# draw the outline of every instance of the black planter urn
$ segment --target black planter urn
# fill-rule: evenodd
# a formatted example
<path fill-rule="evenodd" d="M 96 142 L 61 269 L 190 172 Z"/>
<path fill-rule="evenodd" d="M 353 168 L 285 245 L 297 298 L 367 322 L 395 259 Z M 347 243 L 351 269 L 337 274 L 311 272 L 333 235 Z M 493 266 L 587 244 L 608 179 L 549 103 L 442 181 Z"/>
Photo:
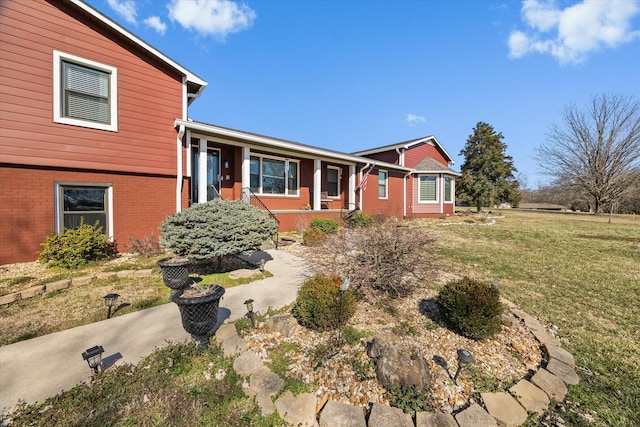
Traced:
<path fill-rule="evenodd" d="M 203 346 L 205 349 L 209 344 L 209 337 L 213 334 L 213 330 L 217 323 L 219 302 L 225 292 L 225 288 L 211 283 L 188 288 L 173 296 L 172 301 L 177 304 L 180 311 L 183 328 L 194 338 L 198 347 Z"/>
<path fill-rule="evenodd" d="M 193 264 L 193 260 L 185 257 L 171 257 L 159 260 L 157 263 L 161 269 L 163 282 L 166 286 L 172 289 L 172 296 L 177 293 L 174 291 L 186 288 L 191 284 L 191 280 L 189 276 L 189 267 Z"/>

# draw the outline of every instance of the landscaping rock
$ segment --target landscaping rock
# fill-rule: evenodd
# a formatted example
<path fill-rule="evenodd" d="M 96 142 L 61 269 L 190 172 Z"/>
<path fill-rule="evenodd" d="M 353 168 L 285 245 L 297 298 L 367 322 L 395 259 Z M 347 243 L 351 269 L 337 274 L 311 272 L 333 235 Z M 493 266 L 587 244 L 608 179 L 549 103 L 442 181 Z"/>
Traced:
<path fill-rule="evenodd" d="M 260 358 L 252 351 L 244 351 L 234 360 L 233 365 L 235 372 L 242 376 L 247 376 L 252 374 L 265 365 Z"/>
<path fill-rule="evenodd" d="M 284 381 L 274 373 L 266 367 L 263 366 L 251 375 L 249 387 L 245 389 L 245 393 L 249 396 L 256 396 L 256 403 L 260 406 L 263 415 L 268 415 L 274 412 L 276 408 L 271 398 L 282 390 L 284 386 Z"/>
<path fill-rule="evenodd" d="M 3 305 L 10 304 L 16 301 L 19 301 L 22 297 L 20 293 L 12 293 L 6 295 L 0 296 L 0 305 Z"/>
<path fill-rule="evenodd" d="M 506 427 L 517 427 L 526 421 L 528 415 L 525 409 L 512 397 L 506 393 L 502 392 L 496 393 L 481 393 L 481 397 L 483 401 L 488 413 L 497 420 L 500 425 Z"/>
<path fill-rule="evenodd" d="M 81 277 L 76 277 L 71 279 L 71 285 L 74 286 L 83 286 L 91 283 L 95 281 L 97 277 L 93 276 L 85 276 Z"/>
<path fill-rule="evenodd" d="M 37 286 L 33 286 L 21 291 L 21 295 L 23 299 L 27 299 L 32 298 L 43 293 L 44 293 L 45 286 L 43 285 L 39 285 Z"/>
<path fill-rule="evenodd" d="M 246 342 L 240 337 L 236 335 L 226 339 L 222 342 L 221 347 L 223 351 L 225 357 L 233 356 L 240 353 L 248 349 Z"/>
<path fill-rule="evenodd" d="M 550 402 L 549 398 L 545 392 L 530 382 L 524 379 L 519 381 L 516 385 L 512 386 L 510 390 L 518 399 L 527 411 L 542 414 L 547 409 Z"/>
<path fill-rule="evenodd" d="M 539 330 L 531 329 L 533 334 L 538 341 L 546 346 L 559 346 L 560 342 L 557 338 L 551 335 L 544 330 Z"/>
<path fill-rule="evenodd" d="M 403 412 L 401 408 L 396 408 L 383 404 L 375 403 L 372 407 L 368 422 L 368 427 L 387 427 L 391 426 L 398 427 L 414 427 L 413 422 L 410 415 Z"/>
<path fill-rule="evenodd" d="M 554 345 L 544 345 L 550 358 L 554 358 L 570 366 L 575 368 L 576 365 L 573 357 L 570 353 L 558 346 Z"/>
<path fill-rule="evenodd" d="M 114 277 L 116 277 L 117 272 L 99 272 L 95 274 L 96 279 L 106 279 Z"/>
<path fill-rule="evenodd" d="M 299 325 L 297 321 L 293 315 L 289 314 L 284 314 L 280 315 L 277 315 L 270 318 L 265 321 L 265 327 L 268 332 L 277 332 L 281 334 L 285 337 L 291 337 Z"/>
<path fill-rule="evenodd" d="M 151 269 L 142 269 L 134 272 L 134 276 L 132 277 L 139 278 L 151 277 L 153 270 Z"/>
<path fill-rule="evenodd" d="M 487 413 L 481 406 L 475 403 L 464 410 L 455 415 L 455 419 L 460 427 L 497 427 L 497 420 Z"/>
<path fill-rule="evenodd" d="M 369 357 L 379 357 L 376 367 L 376 371 L 377 379 L 384 388 L 394 388 L 404 386 L 417 386 L 422 389 L 426 389 L 430 386 L 431 378 L 430 370 L 428 365 L 418 354 L 410 354 L 404 351 L 400 345 L 400 341 L 398 337 L 387 334 L 373 337 L 368 347 L 368 353 Z"/>
<path fill-rule="evenodd" d="M 550 398 L 560 402 L 563 401 L 568 391 L 564 382 L 558 377 L 545 369 L 540 369 L 531 379 L 532 383 L 534 384 L 544 391 Z"/>
<path fill-rule="evenodd" d="M 518 323 L 518 320 L 512 314 L 508 313 L 504 313 L 501 315 L 501 319 L 502 325 L 503 325 L 508 328 L 511 328 Z"/>
<path fill-rule="evenodd" d="M 416 427 L 459 427 L 453 415 L 446 413 L 437 412 L 433 413 L 429 412 L 416 412 Z"/>
<path fill-rule="evenodd" d="M 363 408 L 334 401 L 328 401 L 320 415 L 319 422 L 319 427 L 367 427 Z"/>
<path fill-rule="evenodd" d="M 576 373 L 574 368 L 552 357 L 545 369 L 557 376 L 563 381 L 567 384 L 576 385 L 579 383 L 579 377 Z"/>
<path fill-rule="evenodd" d="M 52 292 L 61 290 L 69 288 L 71 285 L 71 280 L 69 279 L 65 279 L 46 284 L 46 292 Z"/>
<path fill-rule="evenodd" d="M 234 323 L 227 323 L 222 325 L 215 331 L 215 337 L 218 342 L 222 342 L 228 338 L 232 337 L 236 337 L 238 336 L 236 328 Z"/>
<path fill-rule="evenodd" d="M 290 390 L 288 391 L 275 402 L 275 406 L 281 418 L 292 426 L 309 427 L 313 427 L 316 421 L 315 415 L 316 398 L 312 393 L 304 393 L 294 397 Z"/>
<path fill-rule="evenodd" d="M 131 278 L 135 277 L 136 271 L 137 270 L 121 270 L 116 273 L 116 276 L 120 278 Z"/>

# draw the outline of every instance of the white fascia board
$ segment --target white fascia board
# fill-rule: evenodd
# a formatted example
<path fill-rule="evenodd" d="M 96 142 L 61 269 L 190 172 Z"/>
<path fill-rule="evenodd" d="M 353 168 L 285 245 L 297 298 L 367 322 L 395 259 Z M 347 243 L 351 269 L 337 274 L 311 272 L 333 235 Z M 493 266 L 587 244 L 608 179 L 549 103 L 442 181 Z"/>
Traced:
<path fill-rule="evenodd" d="M 307 154 L 312 158 L 322 158 L 330 160 L 338 160 L 349 163 L 360 164 L 373 164 L 377 167 L 381 167 L 395 170 L 410 171 L 412 169 L 384 162 L 376 161 L 370 158 L 355 156 L 348 154 L 300 144 L 288 141 L 226 128 L 221 127 L 198 122 L 179 120 L 174 121 L 176 127 L 183 125 L 189 129 L 196 132 L 201 132 L 206 135 L 216 136 L 236 139 L 244 142 L 257 144 L 266 147 L 289 152 L 295 152 Z M 232 142 L 224 140 L 225 144 Z"/>
<path fill-rule="evenodd" d="M 116 31 L 168 65 L 181 73 L 186 77 L 188 81 L 201 86 L 198 92 L 199 94 L 208 83 L 195 74 L 168 57 L 138 37 L 104 15 L 100 12 L 81 0 L 68 0 L 70 3 L 86 12 L 106 25 Z"/>
<path fill-rule="evenodd" d="M 452 170 L 415 170 L 414 169 L 413 174 L 440 174 L 457 176 L 461 176 L 463 174 L 454 171 Z"/>

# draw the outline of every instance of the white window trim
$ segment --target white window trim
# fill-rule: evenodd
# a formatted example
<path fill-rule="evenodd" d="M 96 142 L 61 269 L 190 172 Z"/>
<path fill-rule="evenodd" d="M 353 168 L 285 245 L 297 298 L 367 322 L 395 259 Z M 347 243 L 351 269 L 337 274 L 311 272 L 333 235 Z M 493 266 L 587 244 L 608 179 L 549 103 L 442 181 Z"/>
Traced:
<path fill-rule="evenodd" d="M 424 174 L 419 174 L 417 178 L 417 198 L 419 204 L 440 204 L 440 176 L 437 174 L 430 174 L 426 173 Z M 435 177 L 435 186 L 436 184 L 435 193 L 436 197 L 435 200 L 420 200 L 420 176 L 431 176 Z"/>
<path fill-rule="evenodd" d="M 388 199 L 389 195 L 389 172 L 386 170 L 379 169 L 378 172 L 378 198 L 381 199 Z M 385 174 L 385 195 L 381 197 L 379 194 L 380 178 L 380 174 L 381 172 Z"/>
<path fill-rule="evenodd" d="M 328 198 L 339 199 L 340 197 L 342 185 L 341 187 L 341 181 L 342 169 L 338 167 L 327 165 L 327 170 L 331 169 L 337 171 L 338 180 L 337 182 L 337 186 L 338 194 L 334 196 L 328 195 Z M 327 186 L 328 184 L 328 178 L 327 180 Z"/>
<path fill-rule="evenodd" d="M 104 231 L 110 242 L 114 240 L 113 225 L 113 189 L 112 184 L 108 183 L 65 182 L 55 182 L 54 187 L 54 202 L 55 232 L 60 234 L 63 230 L 62 223 L 62 202 L 60 199 L 60 187 L 74 186 L 77 187 L 104 187 L 107 191 L 107 230 Z"/>
<path fill-rule="evenodd" d="M 455 179 L 452 177 L 448 176 L 444 176 L 443 179 L 443 203 L 448 204 L 454 204 L 455 202 Z M 450 190 L 451 192 L 450 197 L 451 195 L 451 201 L 447 201 L 444 193 L 446 190 L 445 180 L 448 178 L 451 182 L 451 186 Z"/>
<path fill-rule="evenodd" d="M 255 194 L 266 197 L 300 197 L 300 183 L 301 179 L 300 174 L 300 161 L 287 158 L 261 154 L 251 153 L 250 157 L 252 157 L 260 159 L 259 164 L 259 189 Z M 286 162 L 285 163 L 286 166 L 287 162 L 291 163 L 295 163 L 297 166 L 297 170 L 298 174 L 297 179 L 297 189 L 295 194 L 288 194 L 288 171 L 285 167 L 285 190 L 284 194 L 264 193 L 263 192 L 262 180 L 263 176 L 262 167 L 262 160 L 264 158 Z"/>
<path fill-rule="evenodd" d="M 53 53 L 53 121 L 57 123 L 117 132 L 118 131 L 117 86 L 117 69 L 113 67 L 79 57 L 54 50 Z M 63 61 L 77 63 L 78 65 L 103 71 L 110 74 L 110 91 L 109 95 L 110 109 L 110 117 L 111 123 L 107 124 L 65 117 L 62 113 L 62 93 L 61 70 Z"/>

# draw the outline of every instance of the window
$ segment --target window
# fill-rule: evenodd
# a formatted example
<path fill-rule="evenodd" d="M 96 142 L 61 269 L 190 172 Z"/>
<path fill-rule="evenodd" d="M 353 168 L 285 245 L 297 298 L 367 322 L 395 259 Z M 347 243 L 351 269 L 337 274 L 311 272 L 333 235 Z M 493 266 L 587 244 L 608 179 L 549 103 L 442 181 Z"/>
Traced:
<path fill-rule="evenodd" d="M 253 192 L 259 194 L 297 195 L 299 186 L 298 169 L 298 162 L 268 157 L 250 156 L 250 187 Z"/>
<path fill-rule="evenodd" d="M 102 232 L 108 236 L 111 236 L 112 223 L 111 204 L 111 185 L 105 185 L 60 184 L 56 184 L 56 225 L 57 223 L 56 231 L 59 233 L 67 229 L 73 229 L 78 227 L 83 219 L 85 224 L 95 225 L 96 223 L 102 228 Z"/>
<path fill-rule="evenodd" d="M 419 202 L 437 202 L 437 176 L 433 175 L 419 175 Z"/>
<path fill-rule="evenodd" d="M 54 122 L 113 131 L 117 131 L 117 69 L 112 67 L 56 51 L 54 51 L 54 101 Z"/>
<path fill-rule="evenodd" d="M 340 197 L 340 169 L 332 166 L 327 166 L 327 196 L 332 197 Z"/>
<path fill-rule="evenodd" d="M 445 176 L 444 179 L 444 201 L 447 202 L 452 202 L 453 198 L 453 180 L 451 177 Z"/>
<path fill-rule="evenodd" d="M 388 195 L 388 172 L 383 170 L 379 170 L 378 173 L 378 182 L 379 198 L 387 199 Z"/>

